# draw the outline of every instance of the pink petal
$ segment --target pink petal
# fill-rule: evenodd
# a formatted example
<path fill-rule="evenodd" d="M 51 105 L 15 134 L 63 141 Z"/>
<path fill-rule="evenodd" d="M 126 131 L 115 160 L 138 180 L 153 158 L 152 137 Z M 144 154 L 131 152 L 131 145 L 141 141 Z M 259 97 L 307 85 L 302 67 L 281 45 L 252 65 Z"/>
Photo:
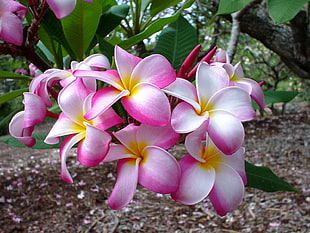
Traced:
<path fill-rule="evenodd" d="M 15 14 L 21 19 L 23 19 L 25 16 L 28 10 L 27 7 L 13 0 L 9 0 L 8 3 L 9 11 Z"/>
<path fill-rule="evenodd" d="M 96 71 L 90 70 L 92 71 L 86 70 L 77 70 L 73 72 L 73 75 L 77 77 L 88 78 L 94 78 L 98 80 L 100 80 L 109 84 L 117 89 L 121 91 L 125 89 L 121 79 L 120 78 L 118 72 L 115 70 L 100 71 Z"/>
<path fill-rule="evenodd" d="M 198 68 L 196 76 L 196 83 L 199 101 L 199 102 L 203 110 L 208 100 L 219 90 L 229 85 L 229 78 L 225 70 L 222 68 L 215 66 L 211 66 L 206 63 L 201 63 Z"/>
<path fill-rule="evenodd" d="M 84 137 L 83 133 L 81 133 L 79 134 L 71 135 L 66 137 L 62 143 L 60 149 L 61 168 L 61 176 L 64 181 L 68 183 L 73 183 L 73 180 L 67 168 L 66 163 L 66 159 L 69 152 L 72 147 L 77 143 Z"/>
<path fill-rule="evenodd" d="M 166 87 L 168 85 L 175 81 L 176 77 L 176 73 L 169 62 L 164 56 L 158 54 L 154 54 L 145 58 L 140 62 L 136 66 L 133 71 L 131 75 L 130 86 L 132 87 L 138 83 L 143 82 L 151 83 L 160 88 Z"/>
<path fill-rule="evenodd" d="M 74 9 L 76 4 L 76 0 L 65 0 L 67 1 L 61 0 L 46 0 L 48 4 L 58 19 L 63 18 L 70 14 Z"/>
<path fill-rule="evenodd" d="M 182 174 L 179 189 L 175 192 L 171 194 L 173 199 L 184 204 L 191 205 L 195 204 L 201 201 L 206 197 L 207 197 L 213 186 L 215 179 L 215 170 L 211 166 L 207 167 L 203 167 L 199 162 L 189 155 L 185 155 L 179 162 L 181 168 Z"/>
<path fill-rule="evenodd" d="M 106 156 L 103 161 L 104 162 L 108 162 L 122 159 L 127 158 L 129 158 L 133 156 L 132 152 L 129 150 L 124 146 L 120 144 L 118 145 L 111 145 L 109 150 Z"/>
<path fill-rule="evenodd" d="M 152 191 L 159 193 L 164 193 L 162 194 L 168 193 L 175 192 L 179 185 L 179 180 L 181 175 L 181 171 L 178 163 L 174 157 L 162 148 L 154 146 L 147 146 L 143 151 L 143 159 L 140 164 L 139 173 L 139 183 L 143 186 Z"/>
<path fill-rule="evenodd" d="M 125 86 L 125 89 L 129 89 L 130 81 L 131 76 L 134 69 L 139 62 L 143 60 L 142 59 L 131 54 L 124 50 L 118 46 L 115 46 L 115 62 L 122 81 Z"/>
<path fill-rule="evenodd" d="M 233 169 L 225 164 L 221 164 L 218 169 L 213 189 L 211 191 L 209 196 L 212 203 L 217 213 L 223 216 L 227 214 L 227 212 L 233 211 L 236 208 L 241 204 L 244 194 L 244 185 L 242 180 L 238 173 Z"/>
<path fill-rule="evenodd" d="M 244 131 L 243 126 L 240 121 L 240 120 L 230 113 L 222 110 L 212 111 L 212 116 L 209 123 L 208 128 L 208 133 L 210 137 L 216 146 L 225 154 L 230 155 L 236 152 L 241 146 L 243 142 L 244 138 Z"/>
<path fill-rule="evenodd" d="M 223 110 L 229 112 L 235 116 L 241 121 L 245 121 L 254 119 L 256 115 L 256 114 L 252 106 L 251 100 L 247 92 L 238 87 L 226 87 L 217 92 L 209 101 L 208 105 L 210 104 L 213 108 L 219 110 Z"/>
<path fill-rule="evenodd" d="M 135 154 L 139 154 L 139 150 L 137 149 L 138 147 L 136 146 L 138 142 L 137 141 L 137 133 L 139 128 L 140 127 L 134 124 L 129 124 L 124 128 L 112 134 L 118 139 L 121 144 L 128 148 L 131 152 Z"/>
<path fill-rule="evenodd" d="M 230 78 L 230 79 L 234 78 L 232 79 L 236 79 L 238 78 L 234 76 L 235 73 L 234 66 L 228 63 L 222 63 L 214 62 L 216 63 L 212 63 L 212 65 L 217 65 L 215 66 L 223 67 L 226 71 L 228 75 Z"/>
<path fill-rule="evenodd" d="M 101 162 L 102 162 L 106 155 L 109 149 L 109 145 L 112 139 L 110 135 L 106 132 L 91 125 L 86 123 L 86 135 L 84 139 L 79 143 L 77 155 L 78 155 L 78 161 L 85 166 L 91 167 L 96 166 Z"/>
<path fill-rule="evenodd" d="M 250 95 L 253 99 L 263 111 L 264 109 L 264 104 L 265 106 L 264 100 L 264 96 L 263 91 L 260 85 L 255 81 L 250 79 L 245 78 L 241 80 L 240 79 L 239 83 L 245 84 L 249 86 L 250 86 L 251 90 Z"/>
<path fill-rule="evenodd" d="M 123 123 L 124 121 L 112 108 L 108 108 L 108 109 L 94 119 L 93 120 L 93 125 L 102 130 L 106 130 L 116 125 Z"/>
<path fill-rule="evenodd" d="M 26 93 L 23 93 L 24 97 L 24 102 L 25 108 L 24 119 L 23 128 L 26 128 L 31 127 L 39 123 L 44 121 L 46 113 L 45 105 L 40 97 L 34 94 L 28 92 L 24 92 Z"/>
<path fill-rule="evenodd" d="M 170 109 L 170 105 L 168 99 L 162 90 L 155 86 L 151 84 L 144 83 L 140 83 L 134 87 L 131 91 L 130 95 L 122 98 L 122 103 L 124 107 L 131 116 L 142 123 L 155 126 L 163 126 L 168 124 L 170 120 L 170 116 L 171 114 Z"/>
<path fill-rule="evenodd" d="M 193 132 L 187 135 L 184 144 L 186 149 L 192 157 L 201 162 L 205 162 L 205 160 L 200 157 L 201 153 L 201 150 L 206 146 L 204 145 L 203 145 L 202 141 L 206 140 L 206 135 L 208 127 L 209 121 L 208 119 L 207 121 L 203 122 L 203 124 L 197 129 Z"/>
<path fill-rule="evenodd" d="M 132 199 L 135 193 L 136 188 L 138 180 L 138 172 L 139 164 L 140 160 L 132 159 L 122 159 L 118 161 L 117 167 L 117 171 L 118 175 L 116 183 L 110 196 L 108 200 L 108 202 L 109 206 L 113 209 L 118 209 L 122 208 L 128 204 Z"/>
<path fill-rule="evenodd" d="M 78 78 L 60 91 L 58 98 L 58 102 L 61 109 L 65 114 L 67 116 L 71 119 L 77 122 L 81 122 L 84 120 L 83 115 L 84 115 L 83 108 L 85 98 L 91 93 L 91 91 L 85 87 L 84 83 L 83 83 L 82 79 Z"/>
<path fill-rule="evenodd" d="M 164 149 L 167 149 L 173 146 L 177 141 L 179 137 L 179 133 L 178 135 L 172 128 L 170 124 L 167 125 L 162 127 L 149 126 L 149 125 L 142 124 L 140 126 L 136 137 L 138 142 L 142 142 L 147 144 L 148 145 L 152 145 L 160 147 Z"/>
<path fill-rule="evenodd" d="M 63 113 L 61 113 L 58 119 L 55 123 L 44 141 L 45 143 L 50 144 L 57 144 L 59 141 L 61 136 L 69 135 L 72 134 L 76 134 L 82 131 L 81 128 L 84 126 L 77 124 L 69 118 Z"/>
<path fill-rule="evenodd" d="M 175 81 L 163 89 L 167 94 L 171 95 L 180 99 L 190 104 L 198 111 L 202 110 L 201 109 L 199 104 L 198 101 L 197 91 L 194 85 L 190 82 L 184 79 L 178 78 Z"/>
<path fill-rule="evenodd" d="M 234 78 L 238 79 L 236 80 L 240 79 L 243 79 L 244 77 L 244 73 L 240 62 L 238 62 L 234 67 Z"/>
<path fill-rule="evenodd" d="M 216 53 L 214 61 L 217 62 L 226 63 L 230 63 L 228 54 L 227 53 L 225 50 L 220 50 Z"/>
<path fill-rule="evenodd" d="M 223 163 L 224 163 L 232 168 L 236 171 L 237 171 L 242 179 L 245 186 L 247 182 L 247 178 L 245 170 L 245 166 L 244 157 L 245 149 L 246 148 L 242 147 L 240 149 L 233 154 L 228 156 L 224 155 L 222 155 L 222 157 Z"/>
<path fill-rule="evenodd" d="M 22 45 L 23 39 L 23 28 L 21 19 L 19 18 L 14 14 L 10 12 L 3 12 L 1 16 L 0 21 L 1 25 L 0 26 L 0 38 L 9 43 L 16 44 L 14 45 L 20 46 Z"/>
<path fill-rule="evenodd" d="M 33 133 L 34 128 L 33 126 L 28 128 L 23 128 L 24 116 L 24 111 L 21 111 L 14 115 L 9 124 L 9 131 L 10 135 L 17 139 L 17 140 L 21 142 L 25 145 L 29 147 L 30 147 L 34 146 L 36 142 L 34 138 L 31 137 L 32 131 Z"/>
<path fill-rule="evenodd" d="M 125 96 L 129 93 L 127 90 L 120 91 L 113 87 L 105 87 L 96 92 L 92 99 L 92 108 L 84 115 L 85 119 L 90 120 L 91 120 L 97 117 L 101 114 L 106 111 L 116 102 L 120 99 Z"/>
<path fill-rule="evenodd" d="M 189 104 L 185 102 L 182 102 L 176 106 L 172 113 L 171 122 L 172 128 L 178 133 L 188 133 L 193 131 L 197 129 L 204 121 L 208 120 L 208 115 L 207 111 L 205 115 L 198 115 L 194 108 Z"/>
<path fill-rule="evenodd" d="M 84 60 L 85 63 L 92 67 L 97 69 L 100 68 L 110 69 L 110 63 L 107 57 L 101 54 L 94 54 L 90 56 L 89 56 L 85 59 Z"/>

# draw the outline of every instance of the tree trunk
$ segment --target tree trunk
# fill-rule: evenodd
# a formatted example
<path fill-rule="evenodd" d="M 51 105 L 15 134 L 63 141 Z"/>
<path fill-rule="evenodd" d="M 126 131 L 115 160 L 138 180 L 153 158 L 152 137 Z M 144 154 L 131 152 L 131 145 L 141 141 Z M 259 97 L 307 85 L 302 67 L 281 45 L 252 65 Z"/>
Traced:
<path fill-rule="evenodd" d="M 309 23 L 306 12 L 304 11 L 299 12 L 295 18 L 287 25 L 282 24 L 278 25 L 275 25 L 268 15 L 267 10 L 265 5 L 261 4 L 249 10 L 240 17 L 240 30 L 263 43 L 268 48 L 278 54 L 284 63 L 298 76 L 305 79 L 310 79 L 310 33 L 308 27 Z"/>

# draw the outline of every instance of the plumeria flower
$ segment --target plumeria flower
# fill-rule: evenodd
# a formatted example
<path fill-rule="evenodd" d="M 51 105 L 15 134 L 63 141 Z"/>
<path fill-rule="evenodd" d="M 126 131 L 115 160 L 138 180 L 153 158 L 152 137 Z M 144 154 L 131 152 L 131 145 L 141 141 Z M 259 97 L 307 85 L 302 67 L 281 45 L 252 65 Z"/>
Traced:
<path fill-rule="evenodd" d="M 76 5 L 77 0 L 46 0 L 48 4 L 58 19 L 63 18 L 69 15 L 74 9 Z M 90 0 L 82 0 L 85 2 L 91 3 L 94 1 Z"/>
<path fill-rule="evenodd" d="M 236 86 L 240 87 L 248 92 L 252 98 L 258 105 L 263 111 L 264 109 L 264 95 L 261 86 L 255 81 L 251 79 L 245 78 L 244 75 L 242 67 L 240 62 L 239 62 L 235 65 L 230 64 L 229 58 L 227 52 L 223 50 L 220 50 L 216 55 L 214 61 L 210 64 L 213 65 L 218 65 L 223 67 L 227 72 L 229 76 L 230 82 L 230 86 Z"/>
<path fill-rule="evenodd" d="M 127 205 L 132 199 L 136 189 L 137 183 L 152 191 L 163 194 L 174 192 L 178 189 L 180 174 L 180 168 L 175 158 L 165 150 L 175 144 L 178 138 L 178 134 L 174 132 L 170 125 L 160 127 L 156 127 L 143 124 L 139 126 L 131 124 L 119 131 L 114 133 L 114 136 L 119 140 L 120 144 L 116 145 L 112 145 L 104 161 L 109 161 L 118 160 L 117 167 L 118 177 L 113 190 L 108 200 L 110 207 L 114 209 L 118 209 Z"/>
<path fill-rule="evenodd" d="M 18 46 L 21 46 L 23 42 L 23 27 L 22 23 L 23 19 L 27 12 L 27 8 L 19 3 L 13 0 L 0 0 L 0 38 L 5 41 L 14 44 Z"/>
<path fill-rule="evenodd" d="M 196 80 L 196 84 L 197 88 L 187 80 L 179 78 L 173 83 L 164 89 L 169 94 L 179 98 L 185 101 L 178 104 L 173 111 L 171 119 L 171 123 L 174 130 L 179 133 L 189 133 L 199 128 L 204 122 L 208 122 L 207 131 L 217 147 L 226 154 L 233 154 L 238 150 L 243 142 L 244 136 L 244 130 L 241 121 L 252 120 L 255 116 L 255 112 L 252 107 L 250 98 L 247 92 L 238 87 L 233 87 L 229 86 L 229 78 L 226 72 L 223 68 L 215 66 L 211 66 L 206 63 L 201 63 L 197 69 Z"/>
<path fill-rule="evenodd" d="M 128 113 L 130 115 L 141 123 L 157 126 L 163 126 L 169 123 L 171 114 L 169 101 L 166 95 L 161 89 L 172 83 L 176 78 L 175 72 L 171 65 L 166 58 L 158 54 L 151 55 L 143 59 L 132 55 L 117 46 L 115 48 L 115 60 L 117 71 L 95 71 L 89 72 L 81 70 L 78 70 L 73 74 L 80 77 L 92 77 L 103 81 L 111 85 L 111 87 L 107 87 L 100 90 L 93 96 L 93 107 L 85 116 L 86 119 L 91 120 L 107 108 L 108 108 L 120 99 L 124 107 Z"/>
<path fill-rule="evenodd" d="M 104 159 L 109 149 L 109 145 L 112 139 L 109 133 L 104 130 L 106 130 L 113 126 L 123 122 L 122 118 L 117 115 L 113 109 L 107 109 L 107 111 L 101 114 L 91 121 L 86 120 L 83 116 L 91 107 L 90 96 L 95 93 L 86 87 L 82 79 L 78 78 L 65 87 L 59 94 L 58 99 L 59 106 L 62 111 L 58 119 L 45 139 L 45 143 L 50 144 L 55 144 L 59 142 L 61 136 L 66 136 L 61 145 L 60 151 L 61 165 L 61 175 L 64 180 L 69 183 L 73 182 L 66 166 L 66 160 L 69 150 L 78 142 L 77 157 L 81 164 L 88 166 L 96 166 Z"/>
<path fill-rule="evenodd" d="M 31 136 L 36 124 L 43 122 L 46 116 L 57 118 L 57 115 L 45 110 L 49 107 L 52 107 L 52 101 L 50 97 L 51 94 L 56 100 L 58 93 L 51 88 L 60 82 L 63 87 L 67 85 L 76 79 L 72 72 L 77 69 L 96 70 L 104 68 L 106 69 L 111 68 L 108 59 L 103 55 L 99 54 L 95 54 L 90 56 L 83 61 L 79 63 L 75 61 L 71 63 L 71 70 L 50 69 L 42 74 L 36 76 L 31 82 L 29 88 L 29 92 L 24 92 L 24 100 L 25 110 L 16 114 L 12 119 L 9 125 L 9 131 L 11 135 L 24 144 L 29 147 L 31 147 L 36 143 L 34 138 Z M 96 79 L 83 79 L 83 81 L 88 88 L 94 91 L 96 90 Z"/>
<path fill-rule="evenodd" d="M 233 154 L 228 156 L 219 150 L 212 141 L 210 137 L 206 136 L 205 131 L 208 125 L 205 121 L 200 128 L 186 137 L 185 146 L 189 154 L 185 155 L 179 162 L 182 172 L 179 189 L 171 195 L 173 199 L 184 204 L 191 205 L 198 203 L 208 196 L 210 199 L 216 211 L 222 216 L 236 208 L 241 202 L 244 195 L 244 186 L 247 180 L 246 178 L 244 156 L 244 148 L 240 148 Z"/>

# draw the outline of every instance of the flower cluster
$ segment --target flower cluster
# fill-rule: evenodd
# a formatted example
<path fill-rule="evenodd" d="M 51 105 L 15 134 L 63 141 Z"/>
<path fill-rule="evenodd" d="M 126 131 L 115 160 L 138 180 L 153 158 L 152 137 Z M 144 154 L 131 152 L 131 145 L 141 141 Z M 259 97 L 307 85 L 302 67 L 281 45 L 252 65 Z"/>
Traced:
<path fill-rule="evenodd" d="M 73 180 L 66 166 L 66 160 L 69 150 L 77 143 L 77 159 L 85 166 L 97 166 L 102 162 L 117 161 L 117 181 L 107 203 L 115 210 L 124 207 L 132 200 L 138 183 L 148 189 L 161 194 L 171 194 L 172 199 L 185 204 L 195 204 L 209 196 L 217 212 L 221 215 L 233 210 L 240 204 L 243 197 L 246 178 L 244 163 L 244 149 L 242 145 L 244 138 L 244 130 L 242 122 L 253 119 L 255 115 L 251 102 L 251 96 L 261 107 L 265 106 L 261 88 L 255 81 L 244 78 L 240 64 L 232 66 L 227 58 L 225 51 L 218 51 L 213 61 L 214 49 L 191 70 L 197 55 L 198 46 L 185 60 L 179 72 L 176 72 L 166 58 L 158 54 L 154 54 L 142 59 L 130 54 L 116 45 L 115 50 L 115 68 L 111 68 L 108 60 L 104 55 L 95 54 L 80 62 L 72 62 L 69 70 L 50 69 L 34 78 L 30 85 L 29 92 L 24 93 L 25 110 L 16 114 L 9 125 L 10 134 L 26 145 L 33 146 L 36 140 L 31 136 L 36 124 L 43 121 L 46 116 L 55 116 L 48 109 L 55 99 L 61 110 L 57 120 L 45 139 L 47 144 L 56 144 L 63 137 L 60 149 L 61 175 L 66 182 L 72 183 Z M 169 153 L 169 149 L 181 140 L 185 138 L 184 144 L 188 153 L 179 160 Z M 195 75 L 195 82 L 188 81 Z"/>

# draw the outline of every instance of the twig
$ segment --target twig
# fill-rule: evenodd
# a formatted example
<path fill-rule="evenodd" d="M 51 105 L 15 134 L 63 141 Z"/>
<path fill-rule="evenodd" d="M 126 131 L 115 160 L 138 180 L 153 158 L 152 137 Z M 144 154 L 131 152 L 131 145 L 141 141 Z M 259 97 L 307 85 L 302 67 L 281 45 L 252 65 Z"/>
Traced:
<path fill-rule="evenodd" d="M 101 216 L 94 221 L 91 225 L 84 233 L 89 233 L 92 228 L 95 227 L 96 224 L 104 218 L 105 218 L 105 215 L 103 211 L 101 211 Z"/>

